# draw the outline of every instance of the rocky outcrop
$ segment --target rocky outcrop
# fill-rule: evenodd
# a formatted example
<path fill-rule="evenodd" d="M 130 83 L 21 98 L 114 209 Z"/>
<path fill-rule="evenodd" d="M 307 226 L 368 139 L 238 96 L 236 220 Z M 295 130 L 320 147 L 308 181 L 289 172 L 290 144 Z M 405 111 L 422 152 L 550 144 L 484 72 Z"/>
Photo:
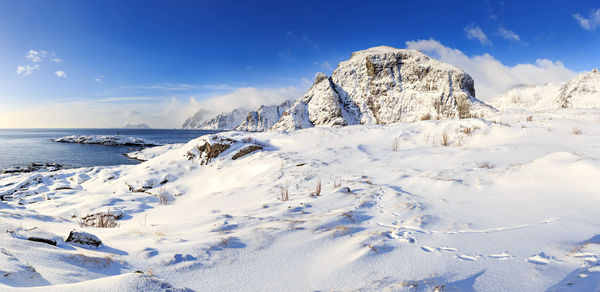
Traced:
<path fill-rule="evenodd" d="M 592 71 L 580 74 L 561 87 L 559 94 L 556 100 L 560 108 L 600 108 L 600 72 L 597 68 Z"/>
<path fill-rule="evenodd" d="M 218 135 L 211 136 L 204 136 L 200 138 L 199 143 L 192 147 L 192 148 L 185 152 L 185 156 L 188 160 L 197 162 L 201 165 L 206 165 L 218 158 L 223 159 L 230 158 L 228 159 L 236 160 L 244 157 L 254 152 L 262 150 L 265 146 L 251 139 L 236 140 Z"/>
<path fill-rule="evenodd" d="M 60 138 L 54 139 L 51 141 L 65 143 L 90 144 L 96 144 L 110 146 L 124 145 L 127 146 L 157 146 L 162 145 L 155 141 L 148 141 L 144 139 L 140 138 L 122 136 L 102 135 L 94 135 L 86 136 L 72 135 L 70 136 L 65 136 Z"/>
<path fill-rule="evenodd" d="M 353 53 L 349 61 L 340 62 L 330 78 L 321 73 L 317 75 L 315 82 L 308 92 L 291 107 L 271 129 L 276 130 L 293 130 L 315 126 L 339 126 L 355 124 L 386 124 L 398 122 L 412 122 L 428 117 L 439 119 L 452 119 L 478 117 L 496 110 L 476 99 L 473 79 L 461 69 L 433 59 L 418 51 L 398 49 L 385 46 L 381 46 Z"/>
<path fill-rule="evenodd" d="M 293 100 L 288 100 L 283 103 L 279 105 L 274 105 L 262 106 L 256 111 L 249 112 L 246 118 L 235 130 L 242 131 L 263 131 L 267 130 L 273 126 L 280 119 L 282 114 L 290 108 L 293 103 Z"/>
<path fill-rule="evenodd" d="M 68 242 L 84 245 L 92 246 L 97 247 L 101 245 L 102 241 L 96 236 L 92 234 L 85 232 L 75 231 L 71 231 L 68 237 L 65 241 Z"/>

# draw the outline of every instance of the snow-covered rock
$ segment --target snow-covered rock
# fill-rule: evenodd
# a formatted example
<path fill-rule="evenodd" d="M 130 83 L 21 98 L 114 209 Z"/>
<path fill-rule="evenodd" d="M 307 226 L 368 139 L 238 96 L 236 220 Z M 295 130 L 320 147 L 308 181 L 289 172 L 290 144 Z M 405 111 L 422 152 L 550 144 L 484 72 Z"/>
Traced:
<path fill-rule="evenodd" d="M 597 68 L 592 71 L 580 74 L 575 77 L 561 88 L 557 98 L 557 102 L 560 108 L 600 108 L 600 72 Z"/>
<path fill-rule="evenodd" d="M 242 123 L 242 124 L 237 127 L 236 130 L 243 131 L 264 131 L 270 128 L 281 118 L 282 114 L 290 108 L 294 102 L 293 100 L 288 100 L 283 103 L 279 105 L 266 105 L 261 106 L 258 110 L 250 112 Z"/>
<path fill-rule="evenodd" d="M 564 84 L 556 83 L 549 83 L 542 86 L 530 85 L 523 85 L 513 88 L 508 91 L 489 100 L 487 103 L 499 110 L 510 109 L 524 109 L 534 111 L 552 109 L 558 108 L 556 100 L 561 87 Z"/>
<path fill-rule="evenodd" d="M 320 73 L 307 93 L 292 106 L 273 127 L 274 130 L 292 130 L 316 126 L 339 126 L 355 124 L 386 124 L 398 122 L 412 122 L 423 119 L 453 119 L 473 117 L 480 117 L 488 113 L 493 113 L 495 109 L 476 99 L 473 79 L 459 68 L 433 59 L 418 51 L 392 48 L 386 45 L 352 53 L 350 60 L 341 62 L 330 77 Z"/>
<path fill-rule="evenodd" d="M 68 237 L 65 241 L 79 244 L 84 245 L 94 246 L 97 247 L 101 245 L 102 241 L 96 236 L 92 234 L 86 232 L 78 231 L 71 231 Z"/>
<path fill-rule="evenodd" d="M 139 146 L 157 146 L 162 144 L 155 141 L 148 141 L 144 139 L 140 138 L 122 136 L 102 135 L 94 135 L 86 136 L 74 135 L 66 136 L 52 140 L 55 142 L 69 143 L 90 144 L 94 144 L 109 145 L 111 146 L 116 145 Z"/>

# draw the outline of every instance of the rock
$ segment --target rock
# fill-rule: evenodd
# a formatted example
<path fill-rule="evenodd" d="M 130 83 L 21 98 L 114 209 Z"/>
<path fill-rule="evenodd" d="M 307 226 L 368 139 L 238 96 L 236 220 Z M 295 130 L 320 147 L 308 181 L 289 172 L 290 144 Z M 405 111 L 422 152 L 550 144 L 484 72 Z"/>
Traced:
<path fill-rule="evenodd" d="M 26 239 L 30 241 L 45 243 L 48 244 L 55 246 L 57 245 L 57 242 L 54 240 L 37 237 L 30 237 Z"/>
<path fill-rule="evenodd" d="M 140 138 L 121 136 L 97 135 L 83 136 L 75 135 L 58 138 L 53 140 L 55 142 L 69 143 L 90 144 L 97 144 L 111 146 L 117 145 L 136 146 L 157 146 L 162 145 L 155 141 L 147 141 Z"/>
<path fill-rule="evenodd" d="M 258 151 L 263 149 L 264 148 L 258 145 L 250 145 L 243 148 L 236 153 L 232 156 L 232 160 L 235 160 L 247 155 L 253 152 Z"/>
<path fill-rule="evenodd" d="M 225 151 L 234 143 L 238 141 L 227 138 L 223 138 L 215 135 L 210 138 L 204 137 L 200 144 L 190 150 L 186 153 L 186 157 L 190 160 L 197 159 L 201 165 L 205 165 Z"/>
<path fill-rule="evenodd" d="M 75 231 L 71 231 L 66 241 L 67 242 L 78 243 L 76 244 L 87 245 L 97 247 L 101 245 L 102 241 L 96 236 L 92 234 L 85 232 Z"/>
<path fill-rule="evenodd" d="M 269 129 L 281 118 L 282 114 L 290 108 L 293 104 L 293 100 L 288 100 L 283 103 L 279 105 L 261 106 L 258 110 L 250 112 L 247 116 L 245 120 L 235 130 L 242 131 L 265 131 Z"/>
<path fill-rule="evenodd" d="M 461 69 L 433 59 L 418 51 L 398 49 L 385 46 L 381 46 L 353 53 L 350 60 L 341 62 L 329 78 L 322 73 L 318 74 L 313 85 L 281 118 L 271 129 L 286 131 L 316 126 L 340 126 L 356 124 L 386 124 L 400 122 L 415 122 L 427 115 L 440 119 L 451 119 L 480 117 L 496 110 L 476 99 L 473 79 Z"/>

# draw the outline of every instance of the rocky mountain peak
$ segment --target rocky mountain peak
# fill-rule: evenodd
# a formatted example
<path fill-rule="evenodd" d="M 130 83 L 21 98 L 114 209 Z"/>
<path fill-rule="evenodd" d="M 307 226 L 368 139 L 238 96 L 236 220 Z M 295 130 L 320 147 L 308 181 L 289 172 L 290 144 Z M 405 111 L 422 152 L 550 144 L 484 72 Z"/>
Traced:
<path fill-rule="evenodd" d="M 315 126 L 337 126 L 355 124 L 386 124 L 398 122 L 411 122 L 426 118 L 437 118 L 442 119 L 476 117 L 495 110 L 475 98 L 474 81 L 468 74 L 456 67 L 436 60 L 416 50 L 397 49 L 387 46 L 380 46 L 352 53 L 349 60 L 340 63 L 329 78 L 321 73 L 317 74 L 314 84 L 302 98 L 298 100 L 273 128 L 275 130 L 292 130 Z"/>

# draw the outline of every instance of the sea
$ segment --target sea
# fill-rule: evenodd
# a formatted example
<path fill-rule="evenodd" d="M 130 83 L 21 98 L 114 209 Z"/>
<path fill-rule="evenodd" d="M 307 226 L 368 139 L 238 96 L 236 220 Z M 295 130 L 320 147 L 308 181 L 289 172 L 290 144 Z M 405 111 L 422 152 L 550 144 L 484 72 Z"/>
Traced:
<path fill-rule="evenodd" d="M 0 170 L 16 167 L 25 167 L 35 163 L 57 163 L 66 168 L 71 168 L 95 166 L 103 166 L 141 163 L 122 154 L 144 148 L 143 147 L 121 146 L 111 146 L 52 142 L 52 140 L 60 137 L 74 135 L 117 135 L 140 138 L 150 141 L 156 141 L 162 144 L 184 143 L 203 135 L 215 133 L 219 131 L 171 129 L 0 129 Z"/>

